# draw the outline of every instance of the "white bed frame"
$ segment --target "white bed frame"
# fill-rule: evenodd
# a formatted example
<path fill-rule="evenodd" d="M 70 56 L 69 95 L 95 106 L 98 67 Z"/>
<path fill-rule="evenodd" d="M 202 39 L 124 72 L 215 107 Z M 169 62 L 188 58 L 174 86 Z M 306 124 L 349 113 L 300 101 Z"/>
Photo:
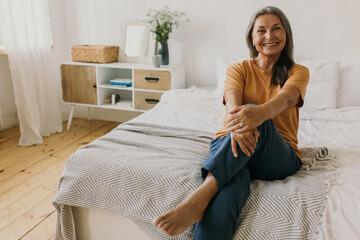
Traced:
<path fill-rule="evenodd" d="M 95 209 L 91 209 L 82 207 L 72 207 L 75 225 L 77 240 L 112 240 L 116 239 L 133 240 L 151 240 L 136 224 L 129 219 L 125 217 L 113 213 Z"/>

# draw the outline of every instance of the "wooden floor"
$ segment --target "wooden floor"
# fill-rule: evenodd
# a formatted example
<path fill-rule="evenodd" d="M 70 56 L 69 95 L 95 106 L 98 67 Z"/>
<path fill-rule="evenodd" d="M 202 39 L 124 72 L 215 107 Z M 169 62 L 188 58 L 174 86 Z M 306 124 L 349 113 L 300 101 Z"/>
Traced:
<path fill-rule="evenodd" d="M 64 130 L 62 133 L 55 134 L 44 138 L 44 143 L 37 146 L 23 147 L 17 146 L 19 139 L 19 128 L 16 127 L 0 132 L 0 240 L 30 239 L 31 240 L 47 240 L 53 238 L 55 227 L 56 212 L 51 202 L 55 195 L 58 181 L 63 169 L 66 159 L 80 147 L 105 134 L 118 125 L 120 123 L 93 120 L 89 121 L 82 119 L 73 119 L 71 127 L 69 131 Z M 65 123 L 63 128 L 66 129 Z"/>

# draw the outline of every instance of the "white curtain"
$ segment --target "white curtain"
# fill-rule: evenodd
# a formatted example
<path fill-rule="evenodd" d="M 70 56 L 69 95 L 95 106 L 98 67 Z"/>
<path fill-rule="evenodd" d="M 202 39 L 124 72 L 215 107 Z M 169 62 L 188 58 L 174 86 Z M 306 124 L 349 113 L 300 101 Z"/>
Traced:
<path fill-rule="evenodd" d="M 47 0 L 0 0 L 0 22 L 8 56 L 9 64 L 13 85 L 21 132 L 19 144 L 24 146 L 43 143 L 42 136 L 47 136 L 53 133 L 62 131 L 62 126 L 60 104 L 60 84 L 58 79 L 55 74 L 54 64 L 51 47 L 51 31 L 49 13 Z"/>

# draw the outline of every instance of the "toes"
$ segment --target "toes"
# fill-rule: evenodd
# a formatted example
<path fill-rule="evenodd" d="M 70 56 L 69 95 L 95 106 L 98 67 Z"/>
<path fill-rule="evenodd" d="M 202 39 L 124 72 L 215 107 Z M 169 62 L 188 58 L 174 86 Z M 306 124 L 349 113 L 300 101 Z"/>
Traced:
<path fill-rule="evenodd" d="M 160 216 L 156 218 L 153 220 L 154 225 L 158 227 L 159 227 L 159 225 L 164 219 L 164 217 L 162 216 Z"/>
<path fill-rule="evenodd" d="M 170 224 L 166 223 L 164 224 L 163 225 L 161 228 L 163 231 L 167 233 L 170 226 Z"/>
<path fill-rule="evenodd" d="M 171 236 L 177 235 L 178 233 L 176 223 L 176 216 L 174 216 L 174 212 L 170 212 L 165 214 L 154 219 L 153 222 L 156 227 L 160 229 L 168 235 Z M 175 214 L 177 214 L 176 211 Z"/>
<path fill-rule="evenodd" d="M 167 224 L 166 224 L 163 229 L 163 230 L 167 235 L 172 236 L 176 235 L 174 229 L 175 231 L 175 227 L 173 225 Z"/>
<path fill-rule="evenodd" d="M 164 226 L 167 224 L 165 223 L 167 222 L 163 221 L 159 223 L 157 227 L 163 230 L 164 232 Z"/>
<path fill-rule="evenodd" d="M 167 231 L 166 233 L 170 236 L 172 236 L 176 235 L 175 228 L 174 226 L 170 226 Z"/>
<path fill-rule="evenodd" d="M 152 220 L 153 224 L 156 226 L 157 226 L 159 222 L 159 218 L 156 218 Z"/>
<path fill-rule="evenodd" d="M 157 227 L 167 234 L 167 235 L 171 236 L 175 235 L 173 233 L 175 228 L 168 219 L 164 219 L 160 217 L 153 221 L 155 226 Z"/>

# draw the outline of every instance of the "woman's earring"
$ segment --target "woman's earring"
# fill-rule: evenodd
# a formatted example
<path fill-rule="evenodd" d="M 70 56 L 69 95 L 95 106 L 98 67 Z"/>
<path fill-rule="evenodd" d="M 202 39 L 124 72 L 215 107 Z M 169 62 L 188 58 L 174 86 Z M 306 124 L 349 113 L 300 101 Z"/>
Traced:
<path fill-rule="evenodd" d="M 252 44 L 255 49 L 255 44 L 254 43 Z"/>

